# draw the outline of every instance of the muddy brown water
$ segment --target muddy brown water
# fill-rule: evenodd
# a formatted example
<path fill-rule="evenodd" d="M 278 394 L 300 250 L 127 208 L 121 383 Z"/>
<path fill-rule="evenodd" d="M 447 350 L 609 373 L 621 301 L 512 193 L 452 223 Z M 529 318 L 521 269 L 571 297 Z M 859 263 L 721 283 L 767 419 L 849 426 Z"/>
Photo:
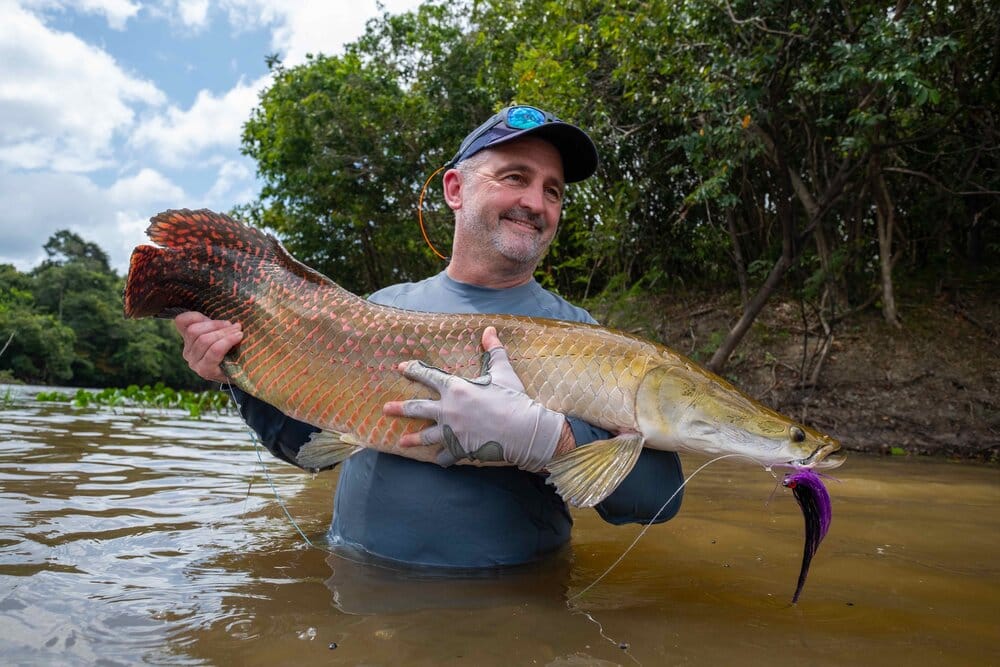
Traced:
<path fill-rule="evenodd" d="M 641 528 L 607 526 L 591 511 L 578 510 L 571 548 L 541 565 L 464 580 L 357 564 L 322 550 L 337 474 L 309 476 L 262 455 L 268 472 L 263 474 L 254 445 L 238 417 L 225 415 L 193 420 L 178 412 L 76 408 L 31 400 L 32 388 L 13 388 L 0 408 L 0 664 L 343 665 L 474 665 L 854 664 L 971 665 L 1000 664 L 1000 471 L 994 466 L 853 455 L 829 485 L 835 509 L 830 533 L 816 557 L 800 603 L 789 605 L 801 559 L 802 518 L 790 493 L 759 467 L 723 461 L 708 467 L 690 482 L 682 511 L 674 521 L 651 528 L 608 576 L 589 587 L 633 543 Z M 705 460 L 686 458 L 688 472 Z"/>

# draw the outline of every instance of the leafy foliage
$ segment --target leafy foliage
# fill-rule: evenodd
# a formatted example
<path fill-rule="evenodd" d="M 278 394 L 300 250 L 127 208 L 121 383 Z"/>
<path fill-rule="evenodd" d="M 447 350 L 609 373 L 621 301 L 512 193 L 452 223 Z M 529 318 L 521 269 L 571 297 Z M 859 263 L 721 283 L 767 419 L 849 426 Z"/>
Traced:
<path fill-rule="evenodd" d="M 109 268 L 107 256 L 99 247 L 66 230 L 54 234 L 44 246 L 49 257 L 29 273 L 22 273 L 9 265 L 0 266 L 0 349 L 0 373 L 24 382 L 95 387 L 140 384 L 161 381 L 178 388 L 203 388 L 206 383 L 189 370 L 181 356 L 179 340 L 170 322 L 151 320 L 125 320 L 122 314 L 122 280 Z"/>
<path fill-rule="evenodd" d="M 220 413 L 228 413 L 232 404 L 228 393 L 216 390 L 200 391 L 176 390 L 159 382 L 152 386 L 148 385 L 141 386 L 131 385 L 124 388 L 108 388 L 98 391 L 79 389 L 73 394 L 57 391 L 45 391 L 37 393 L 34 400 L 41 402 L 68 402 L 79 408 L 87 408 L 93 406 L 101 406 L 113 409 L 126 406 L 148 409 L 179 409 L 186 410 L 191 418 L 200 418 L 205 412 Z"/>
<path fill-rule="evenodd" d="M 603 158 L 597 177 L 569 188 L 559 234 L 536 274 L 542 283 L 577 301 L 605 293 L 611 303 L 630 299 L 635 289 L 658 290 L 680 284 L 738 288 L 743 296 L 744 315 L 721 341 L 710 363 L 719 370 L 775 289 L 794 291 L 828 324 L 856 309 L 879 303 L 888 322 L 907 322 L 893 296 L 899 286 L 926 280 L 941 291 L 959 280 L 995 275 L 1000 255 L 1000 8 L 980 0 L 829 3 L 768 0 L 617 0 L 433 0 L 404 15 L 382 14 L 339 56 L 317 54 L 294 68 L 269 57 L 273 80 L 244 126 L 242 150 L 256 161 L 264 185 L 259 199 L 235 207 L 242 217 L 278 232 L 294 255 L 361 295 L 392 283 L 421 278 L 442 267 L 419 234 L 416 214 L 425 180 L 451 157 L 465 134 L 495 110 L 512 102 L 538 105 L 589 129 Z M 169 323 L 121 320 L 120 284 L 101 249 L 64 230 L 46 243 L 47 260 L 28 275 L 0 266 L 0 346 L 15 332 L 0 360 L 0 368 L 24 379 L 92 384 L 142 384 L 156 378 L 175 386 L 198 386 L 182 361 Z M 452 218 L 433 179 L 422 203 L 432 242 L 447 253 Z"/>

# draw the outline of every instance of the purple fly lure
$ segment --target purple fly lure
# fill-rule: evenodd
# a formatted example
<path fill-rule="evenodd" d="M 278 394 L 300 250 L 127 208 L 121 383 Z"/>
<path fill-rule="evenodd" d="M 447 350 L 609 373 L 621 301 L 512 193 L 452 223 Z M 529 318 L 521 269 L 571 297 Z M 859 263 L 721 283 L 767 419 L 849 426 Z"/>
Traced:
<path fill-rule="evenodd" d="M 793 492 L 795 498 L 802 510 L 805 522 L 805 542 L 802 563 L 797 585 L 792 601 L 793 605 L 797 602 L 804 585 L 812 558 L 828 531 L 831 522 L 832 512 L 830 497 L 819 475 L 809 470 L 803 470 L 785 475 L 782 484 Z"/>

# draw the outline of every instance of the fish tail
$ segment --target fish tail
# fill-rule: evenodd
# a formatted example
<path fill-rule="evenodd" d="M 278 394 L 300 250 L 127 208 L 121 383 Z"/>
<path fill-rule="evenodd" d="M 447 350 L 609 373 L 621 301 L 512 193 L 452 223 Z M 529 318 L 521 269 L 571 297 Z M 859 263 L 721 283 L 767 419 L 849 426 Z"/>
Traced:
<path fill-rule="evenodd" d="M 124 313 L 127 318 L 139 318 L 152 316 L 163 317 L 170 317 L 183 309 L 185 295 L 178 294 L 174 282 L 169 276 L 176 273 L 176 258 L 167 250 L 151 246 L 137 246 L 131 254 L 129 270 L 124 290 Z"/>
<path fill-rule="evenodd" d="M 306 282 L 345 292 L 321 274 L 295 260 L 274 237 L 225 215 L 207 210 L 167 210 L 154 216 L 147 231 L 148 237 L 160 247 L 140 246 L 133 251 L 124 293 L 124 310 L 127 318 L 172 317 L 186 310 L 196 310 L 213 317 L 235 317 L 238 310 L 247 306 L 246 296 L 276 279 L 275 266 Z"/>
<path fill-rule="evenodd" d="M 124 291 L 124 311 L 127 318 L 172 317 L 186 310 L 204 310 L 206 302 L 221 285 L 224 273 L 233 271 L 234 256 L 240 256 L 244 267 L 265 255 L 272 254 L 277 242 L 260 231 L 220 214 L 205 210 L 193 211 L 184 209 L 165 211 L 152 218 L 146 235 L 161 247 L 145 245 L 134 248 Z"/>

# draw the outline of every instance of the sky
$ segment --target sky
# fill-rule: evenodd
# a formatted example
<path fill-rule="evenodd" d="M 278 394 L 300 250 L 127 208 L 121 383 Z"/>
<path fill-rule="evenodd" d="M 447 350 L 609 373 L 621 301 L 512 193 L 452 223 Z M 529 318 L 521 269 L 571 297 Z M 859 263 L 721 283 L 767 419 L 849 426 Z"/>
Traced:
<path fill-rule="evenodd" d="M 209 208 L 222 211 L 252 200 L 259 191 L 254 162 L 239 152 L 241 129 L 269 80 L 265 57 L 277 53 L 288 67 L 304 62 L 306 54 L 337 54 L 364 32 L 365 21 L 380 14 L 375 0 L 79 0 L 0 0 L 0 261 L 27 272 L 46 258 L 42 246 L 55 231 L 68 228 L 106 251 L 116 272 L 125 274 L 131 249 L 145 240 L 144 231 L 151 216 L 167 208 Z M 390 14 L 416 9 L 420 0 L 380 0 Z"/>

